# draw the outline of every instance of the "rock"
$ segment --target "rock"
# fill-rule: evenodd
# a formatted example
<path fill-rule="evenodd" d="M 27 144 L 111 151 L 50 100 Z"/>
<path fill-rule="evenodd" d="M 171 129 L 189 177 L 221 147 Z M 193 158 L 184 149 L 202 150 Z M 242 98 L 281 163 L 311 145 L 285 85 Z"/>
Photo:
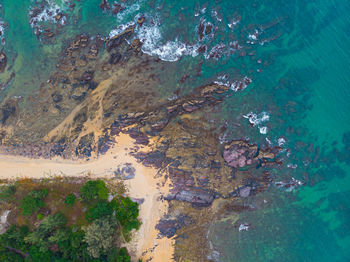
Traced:
<path fill-rule="evenodd" d="M 62 101 L 63 97 L 60 93 L 56 92 L 51 95 L 51 96 L 54 103 L 58 103 Z"/>
<path fill-rule="evenodd" d="M 141 43 L 140 39 L 135 38 L 137 39 L 133 39 L 131 43 L 131 47 L 137 52 L 140 52 L 141 51 L 142 41 Z"/>
<path fill-rule="evenodd" d="M 251 191 L 251 187 L 249 186 L 245 186 L 247 187 L 240 188 L 239 191 L 239 196 L 245 198 L 249 196 Z"/>
<path fill-rule="evenodd" d="M 0 219 L 0 234 L 1 234 L 5 233 L 9 226 L 8 221 L 7 223 L 7 218 L 9 214 L 12 211 L 10 210 L 6 210 L 1 214 Z"/>
<path fill-rule="evenodd" d="M 129 26 L 126 30 L 119 34 L 109 39 L 106 44 L 106 48 L 108 52 L 110 52 L 117 47 L 128 37 L 134 32 L 135 25 Z"/>
<path fill-rule="evenodd" d="M 122 57 L 122 55 L 118 52 L 114 52 L 116 53 L 112 53 L 110 56 L 109 60 L 109 64 L 116 64 L 121 61 Z"/>
<path fill-rule="evenodd" d="M 207 190 L 199 188 L 189 188 L 180 191 L 176 193 L 169 194 L 166 198 L 168 200 L 175 200 L 188 202 L 195 206 L 199 207 L 203 207 L 210 206 L 212 203 L 214 199 L 214 194 L 211 192 Z"/>
<path fill-rule="evenodd" d="M 101 0 L 101 2 L 99 6 L 99 8 L 105 12 L 105 11 L 110 10 L 110 5 L 107 0 Z"/>
<path fill-rule="evenodd" d="M 0 73 L 4 72 L 5 69 L 7 64 L 7 58 L 4 52 L 1 52 L 0 55 Z"/>
<path fill-rule="evenodd" d="M 179 216 L 178 216 L 174 219 L 169 219 L 164 218 L 160 220 L 156 226 L 156 228 L 161 234 L 162 235 L 168 238 L 174 237 L 173 236 L 177 233 L 175 232 L 183 227 L 189 225 L 194 222 L 192 220 L 190 217 L 182 215 L 181 215 Z"/>
<path fill-rule="evenodd" d="M 139 24 L 140 28 L 143 24 L 145 20 L 145 18 L 143 15 L 141 16 L 137 19 L 138 26 Z"/>
<path fill-rule="evenodd" d="M 145 199 L 143 198 L 138 198 L 130 197 L 131 200 L 136 203 L 140 205 L 144 203 Z"/>
<path fill-rule="evenodd" d="M 114 3 L 113 6 L 112 10 L 112 14 L 116 15 L 117 14 L 123 10 L 125 9 L 125 7 L 117 3 Z"/>
<path fill-rule="evenodd" d="M 119 166 L 118 165 L 118 169 L 114 171 L 114 174 L 117 179 L 127 180 L 132 179 L 135 177 L 135 173 L 136 169 L 129 163 L 126 163 L 126 164 Z"/>
<path fill-rule="evenodd" d="M 17 105 L 16 101 L 12 100 L 9 100 L 1 107 L 0 112 L 0 123 L 5 124 L 6 121 L 12 116 L 16 114 L 17 110 Z"/>
<path fill-rule="evenodd" d="M 235 168 L 242 167 L 252 164 L 255 157 L 256 157 L 257 151 L 257 146 L 255 145 L 249 145 L 249 143 L 245 141 L 236 140 L 238 141 L 233 141 L 226 145 L 224 150 L 223 152 L 223 156 L 224 160 L 228 163 L 228 165 Z"/>
<path fill-rule="evenodd" d="M 80 79 L 80 80 L 82 84 L 86 84 L 92 81 L 94 77 L 94 71 L 85 71 L 82 75 Z"/>

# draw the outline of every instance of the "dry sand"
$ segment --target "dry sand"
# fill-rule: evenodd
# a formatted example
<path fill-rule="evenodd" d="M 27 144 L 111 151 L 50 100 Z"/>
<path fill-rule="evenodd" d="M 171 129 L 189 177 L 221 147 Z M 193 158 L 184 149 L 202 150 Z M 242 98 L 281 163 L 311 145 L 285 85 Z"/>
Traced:
<path fill-rule="evenodd" d="M 104 177 L 108 178 L 113 177 L 113 173 L 120 164 L 131 163 L 136 170 L 134 178 L 125 182 L 128 187 L 130 197 L 143 198 L 144 202 L 140 207 L 140 217 L 142 221 L 142 225 L 133 238 L 132 242 L 126 245 L 133 255 L 135 262 L 139 258 L 146 260 L 152 257 L 152 261 L 158 262 L 173 261 L 172 257 L 174 252 L 174 239 L 158 238 L 158 231 L 154 228 L 160 218 L 166 213 L 168 207 L 167 202 L 161 200 L 161 195 L 168 190 L 167 185 L 163 185 L 162 178 L 156 178 L 157 169 L 146 167 L 136 161 L 136 159 L 129 154 L 134 145 L 133 140 L 127 135 L 123 134 L 115 138 L 117 142 L 104 156 L 88 161 L 77 161 L 58 159 L 60 158 L 50 160 L 42 159 L 33 159 L 17 156 L 0 155 L 0 178 L 7 179 L 13 179 L 22 177 L 39 178 L 54 176 L 58 175 L 67 176 L 84 176 L 89 173 L 93 174 L 92 177 Z"/>

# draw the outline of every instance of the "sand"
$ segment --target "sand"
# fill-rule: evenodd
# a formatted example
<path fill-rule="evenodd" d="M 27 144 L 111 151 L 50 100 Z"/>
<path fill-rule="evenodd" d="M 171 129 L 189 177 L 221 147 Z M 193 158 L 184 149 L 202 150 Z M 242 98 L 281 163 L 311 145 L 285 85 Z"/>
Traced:
<path fill-rule="evenodd" d="M 22 177 L 41 178 L 60 175 L 63 176 L 84 176 L 91 172 L 91 177 L 101 177 L 110 178 L 114 176 L 113 172 L 120 165 L 127 163 L 131 163 L 136 170 L 134 178 L 125 182 L 129 190 L 128 194 L 132 197 L 144 199 L 144 203 L 140 207 L 140 217 L 142 221 L 142 225 L 139 230 L 135 234 L 131 243 L 126 244 L 132 255 L 135 262 L 139 257 L 145 261 L 151 258 L 154 262 L 163 261 L 173 261 L 172 257 L 174 252 L 174 239 L 158 238 L 158 231 L 154 228 L 160 218 L 167 212 L 167 202 L 161 200 L 161 195 L 167 192 L 168 187 L 161 178 L 156 178 L 157 170 L 153 168 L 146 167 L 136 161 L 136 159 L 129 154 L 134 145 L 133 141 L 128 135 L 122 134 L 116 138 L 116 144 L 104 155 L 98 158 L 87 161 L 79 160 L 80 161 L 64 160 L 59 158 L 50 160 L 44 159 L 32 159 L 18 156 L 0 155 L 0 178 L 5 179 L 14 179 Z M 146 148 L 140 150 L 146 150 Z"/>

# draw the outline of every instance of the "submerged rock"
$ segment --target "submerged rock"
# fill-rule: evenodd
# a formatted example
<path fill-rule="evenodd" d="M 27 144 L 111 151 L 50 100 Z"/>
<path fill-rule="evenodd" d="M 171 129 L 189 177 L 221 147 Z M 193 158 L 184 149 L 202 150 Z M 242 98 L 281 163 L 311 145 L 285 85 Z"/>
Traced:
<path fill-rule="evenodd" d="M 7 58 L 4 52 L 1 52 L 0 55 L 0 73 L 4 72 L 4 71 L 6 67 L 7 62 Z"/>

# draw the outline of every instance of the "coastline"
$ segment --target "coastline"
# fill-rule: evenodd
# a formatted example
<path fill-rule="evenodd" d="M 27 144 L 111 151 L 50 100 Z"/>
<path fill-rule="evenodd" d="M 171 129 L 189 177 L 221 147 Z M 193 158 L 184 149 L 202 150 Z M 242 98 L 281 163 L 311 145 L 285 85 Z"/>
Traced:
<path fill-rule="evenodd" d="M 130 153 L 134 145 L 133 139 L 128 134 L 121 134 L 115 138 L 115 144 L 106 154 L 94 159 L 88 161 L 80 160 L 67 160 L 59 158 L 51 159 L 33 159 L 19 156 L 7 155 L 0 155 L 0 179 L 14 179 L 27 177 L 36 179 L 57 176 L 81 177 L 89 175 L 93 178 L 111 178 L 115 177 L 114 172 L 119 165 L 130 163 L 135 169 L 135 177 L 125 181 L 130 197 L 144 199 L 144 201 L 140 206 L 140 217 L 142 224 L 139 230 L 135 234 L 131 242 L 126 244 L 134 261 L 140 258 L 148 260 L 152 257 L 152 261 L 172 261 L 174 250 L 173 246 L 174 242 L 172 239 L 162 238 L 158 239 L 158 231 L 154 228 L 163 214 L 167 212 L 168 207 L 167 202 L 161 200 L 161 194 L 166 192 L 168 189 L 166 185 L 162 186 L 163 182 L 160 178 L 156 178 L 157 170 L 154 168 L 144 166 L 135 159 Z"/>

